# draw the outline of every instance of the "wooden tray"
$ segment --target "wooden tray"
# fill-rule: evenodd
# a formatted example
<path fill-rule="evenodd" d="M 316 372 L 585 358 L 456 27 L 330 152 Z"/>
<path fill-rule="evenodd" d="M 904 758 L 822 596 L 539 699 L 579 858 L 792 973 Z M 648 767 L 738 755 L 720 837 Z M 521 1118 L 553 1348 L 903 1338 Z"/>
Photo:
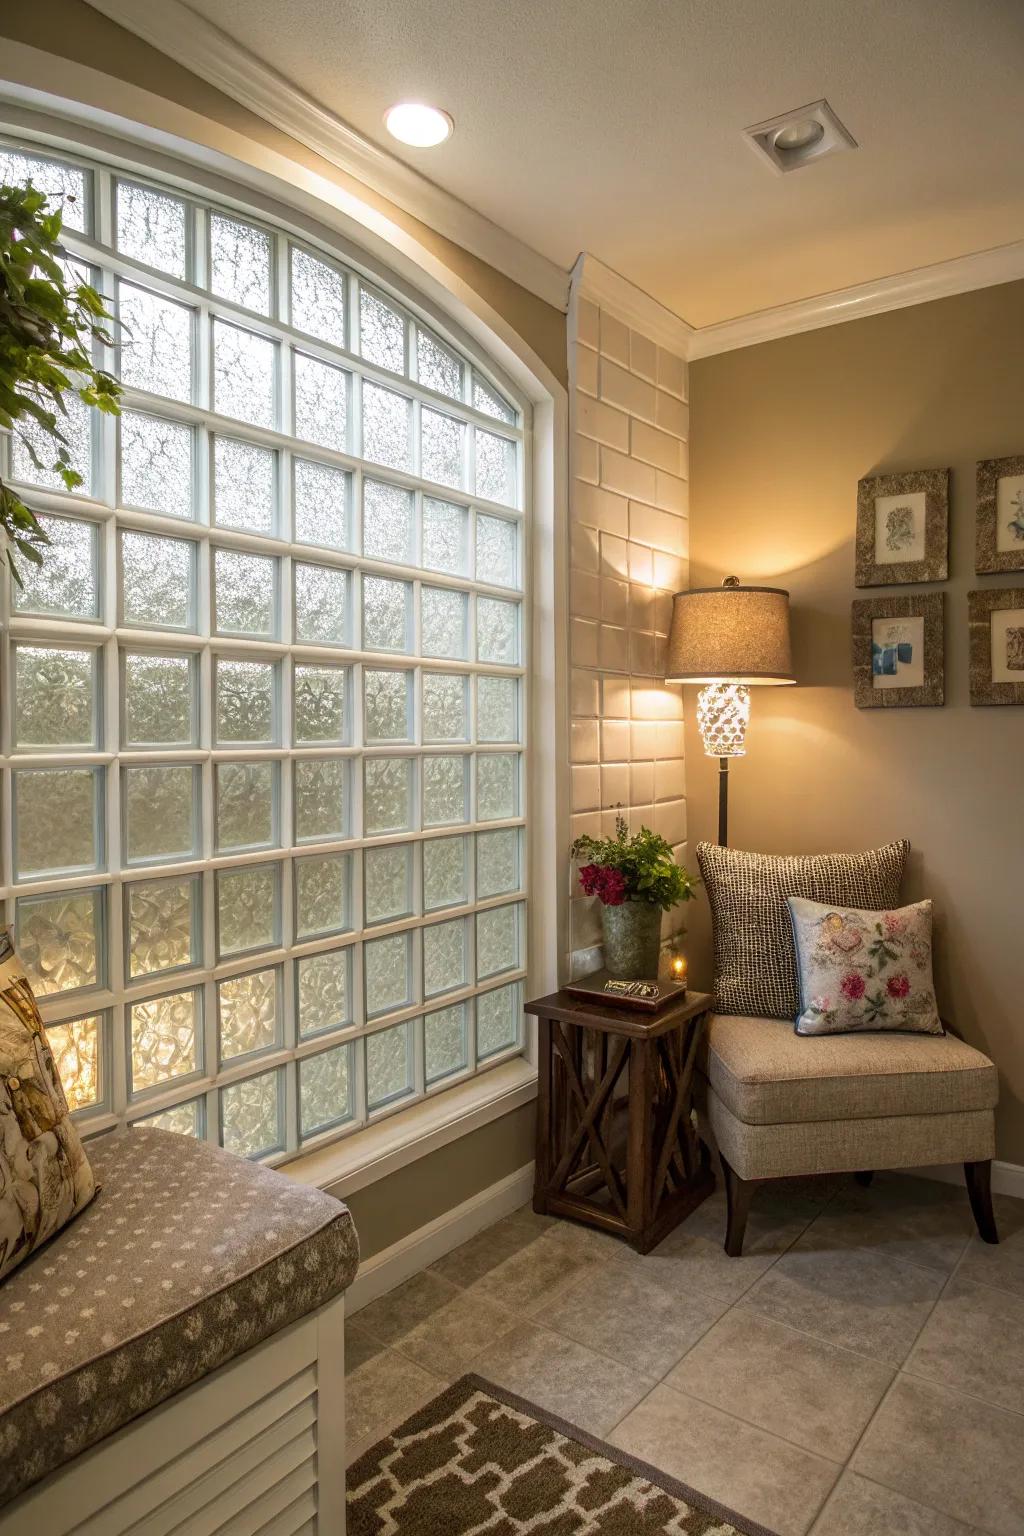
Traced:
<path fill-rule="evenodd" d="M 574 996 L 593 1003 L 629 1008 L 651 1013 L 657 1012 L 671 1002 L 686 1000 L 687 984 L 675 981 L 670 978 L 652 978 L 639 984 L 655 987 L 658 993 L 654 996 L 648 997 L 605 990 L 605 982 L 614 979 L 607 970 L 602 969 L 565 985 L 563 990 Z"/>

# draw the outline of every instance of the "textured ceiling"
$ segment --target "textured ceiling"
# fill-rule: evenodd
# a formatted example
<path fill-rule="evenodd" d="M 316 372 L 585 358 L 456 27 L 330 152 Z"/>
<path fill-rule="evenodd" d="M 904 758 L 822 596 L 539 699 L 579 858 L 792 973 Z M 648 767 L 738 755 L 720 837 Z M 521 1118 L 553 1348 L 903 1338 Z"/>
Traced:
<path fill-rule="evenodd" d="M 188 0 L 195 9 L 353 126 L 564 268 L 585 248 L 698 326 L 1024 238 L 1024 0 L 351 0 Z M 861 147 L 782 177 L 771 173 L 740 136 L 743 127 L 825 96 Z M 384 110 L 398 99 L 428 99 L 454 115 L 456 135 L 438 150 L 416 151 L 396 147 L 381 127 Z"/>

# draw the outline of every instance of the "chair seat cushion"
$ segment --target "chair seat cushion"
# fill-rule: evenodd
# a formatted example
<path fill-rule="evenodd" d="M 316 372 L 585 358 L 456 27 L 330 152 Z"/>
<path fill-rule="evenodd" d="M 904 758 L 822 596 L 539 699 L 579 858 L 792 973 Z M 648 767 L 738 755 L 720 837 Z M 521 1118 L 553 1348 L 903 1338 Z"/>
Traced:
<path fill-rule="evenodd" d="M 716 1093 L 738 1119 L 749 1125 L 759 1125 L 943 1113 L 994 1108 L 998 1096 L 996 1068 L 985 1055 L 951 1034 L 940 1036 L 872 1034 L 799 1037 L 787 1021 L 738 1015 L 713 1015 L 708 1022 L 705 1072 Z"/>
<path fill-rule="evenodd" d="M 89 1142 L 99 1193 L 74 1225 L 24 1262 L 0 1289 L 0 1504 L 134 1419 L 313 1310 L 349 1286 L 359 1261 L 355 1228 L 347 1208 L 329 1195 L 190 1137 L 140 1126 Z"/>

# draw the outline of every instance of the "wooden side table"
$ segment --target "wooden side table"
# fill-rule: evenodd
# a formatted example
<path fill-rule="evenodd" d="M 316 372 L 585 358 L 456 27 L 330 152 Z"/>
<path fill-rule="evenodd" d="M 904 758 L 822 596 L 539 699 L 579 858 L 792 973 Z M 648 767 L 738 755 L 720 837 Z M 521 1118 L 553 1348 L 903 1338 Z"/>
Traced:
<path fill-rule="evenodd" d="M 712 998 L 697 992 L 655 1014 L 581 1000 L 562 990 L 525 1005 L 539 1019 L 539 1089 L 534 1211 L 569 1217 L 622 1237 L 641 1253 L 649 1252 L 714 1189 L 714 1177 L 692 1121 L 692 1082 L 698 1046 Z"/>

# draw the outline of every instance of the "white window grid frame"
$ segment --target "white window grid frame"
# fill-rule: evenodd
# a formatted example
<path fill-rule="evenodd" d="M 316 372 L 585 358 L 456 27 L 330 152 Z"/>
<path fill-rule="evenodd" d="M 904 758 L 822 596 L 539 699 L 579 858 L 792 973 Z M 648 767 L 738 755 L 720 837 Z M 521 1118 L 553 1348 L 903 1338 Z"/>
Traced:
<path fill-rule="evenodd" d="M 122 279 L 192 308 L 192 402 L 184 402 L 126 387 L 122 406 L 192 428 L 192 520 L 120 505 L 118 421 L 90 412 L 92 493 L 70 493 L 14 481 L 33 509 L 98 526 L 99 618 L 65 619 L 14 612 L 9 580 L 0 581 L 1 675 L 13 679 L 12 646 L 39 642 L 96 651 L 96 749 L 14 751 L 11 688 L 0 690 L 0 911 L 12 929 L 20 897 L 97 889 L 104 985 L 39 998 L 47 1027 L 100 1017 L 99 1102 L 74 1114 L 84 1134 L 94 1135 L 197 1101 L 199 1134 L 217 1141 L 222 1089 L 273 1070 L 280 1074 L 281 1145 L 262 1159 L 272 1164 L 311 1152 L 529 1051 L 521 1008 L 529 972 L 528 701 L 531 559 L 529 505 L 531 436 L 529 406 L 504 375 L 405 291 L 391 291 L 385 275 L 362 267 L 347 241 L 332 246 L 221 191 L 206 203 L 188 186 L 111 157 L 83 157 L 74 146 L 0 137 L 0 146 L 82 169 L 87 179 L 86 233 L 65 229 L 63 244 L 110 300 Z M 362 825 L 362 759 L 407 756 L 413 759 L 412 829 L 393 835 L 295 843 L 290 774 L 281 770 L 277 806 L 280 846 L 224 855 L 216 853 L 214 776 L 217 761 L 280 761 L 332 757 L 350 760 L 347 832 Z M 305 562 L 349 571 L 349 641 L 362 635 L 361 573 L 410 582 L 413 631 L 409 653 L 219 635 L 212 632 L 211 547 L 277 557 L 278 637 L 292 634 L 293 566 Z M 214 656 L 277 661 L 278 730 L 292 720 L 291 674 L 294 663 L 334 665 L 346 669 L 347 745 L 217 747 L 214 732 Z M 12 774 L 56 765 L 104 770 L 105 869 L 15 880 Z M 192 763 L 199 769 L 203 847 L 195 860 L 122 865 L 121 769 L 143 763 Z M 198 736 L 195 748 L 124 749 L 120 737 L 123 652 L 186 653 L 196 656 Z M 134 529 L 194 542 L 196 627 L 189 632 L 121 624 L 119 532 Z M 127 974 L 126 885 L 195 876 L 201 888 L 200 963 L 132 981 Z M 196 1072 L 131 1097 L 128 1041 L 131 1004 L 194 988 L 200 999 L 201 1063 Z M 457 1005 L 466 1010 L 466 1067 L 427 1084 L 423 1029 L 413 1029 L 412 1089 L 395 1102 L 368 1108 L 365 1045 L 367 1037 Z M 465 507 L 467 557 L 475 563 L 477 513 L 518 524 L 516 586 L 494 585 L 421 566 L 423 497 Z M 212 335 L 218 318 L 276 341 L 276 426 L 272 429 L 239 422 L 194 401 L 213 398 Z M 420 416 L 425 405 L 516 443 L 516 506 L 475 495 L 474 433 L 465 432 L 462 488 L 420 479 Z M 257 864 L 280 865 L 280 945 L 217 961 L 215 872 Z M 268 536 L 213 523 L 213 437 L 217 434 L 275 450 L 276 529 Z M 118 179 L 173 195 L 186 206 L 187 277 L 179 280 L 115 250 L 115 186 Z M 253 225 L 271 237 L 271 317 L 209 292 L 209 218 L 214 211 Z M 221 981 L 260 970 L 275 970 L 280 1010 L 279 1045 L 226 1065 L 219 1064 L 217 988 Z M 347 370 L 349 444 L 345 452 L 294 438 L 293 349 Z M 321 938 L 294 939 L 294 861 L 316 853 L 350 853 L 350 929 Z M 338 269 L 346 282 L 346 348 L 310 336 L 284 320 L 293 245 Z M 293 542 L 293 464 L 304 459 L 348 471 L 347 548 Z M 296 1002 L 298 962 L 308 956 L 346 949 L 350 956 L 349 1022 L 299 1039 Z M 350 1119 L 299 1139 L 299 1063 L 345 1044 L 350 1047 Z M 413 564 L 362 556 L 362 484 L 369 478 L 413 492 Z M 361 671 L 366 666 L 414 671 L 413 742 L 363 744 Z M 410 469 L 402 471 L 361 458 L 363 379 L 409 398 Z M 380 923 L 365 923 L 361 851 L 391 844 L 412 847 L 412 915 Z M 365 1008 L 362 942 L 408 931 L 411 937 L 410 990 L 416 1001 L 370 1019 Z M 420 593 L 424 585 L 467 593 L 466 658 L 424 657 L 420 644 Z M 467 764 L 467 821 L 449 826 L 423 826 L 420 762 L 429 756 L 463 755 Z M 460 673 L 468 678 L 466 741 L 422 742 L 421 689 L 424 672 Z M 364 360 L 356 350 L 361 286 L 403 315 L 405 375 Z M 422 930 L 453 918 L 464 922 L 467 985 L 427 997 L 423 985 Z M 422 844 L 446 836 L 464 839 L 466 902 L 425 911 Z M 520 966 L 474 982 L 476 915 L 505 905 L 516 908 Z M 515 603 L 519 611 L 517 665 L 490 666 L 476 661 L 475 594 Z M 481 674 L 517 678 L 518 741 L 477 742 L 474 679 Z M 508 828 L 517 831 L 518 888 L 491 898 L 476 898 L 476 836 Z M 475 762 L 487 752 L 517 757 L 517 816 L 477 822 Z M 519 1039 L 481 1061 L 476 1056 L 475 1001 L 480 994 L 513 985 Z M 422 325 L 463 363 L 463 401 L 433 391 L 417 381 L 417 327 Z M 473 374 L 515 406 L 515 425 L 472 407 Z M 116 348 L 95 346 L 95 361 L 114 372 Z M 5 477 L 10 477 L 11 445 L 0 438 Z"/>

